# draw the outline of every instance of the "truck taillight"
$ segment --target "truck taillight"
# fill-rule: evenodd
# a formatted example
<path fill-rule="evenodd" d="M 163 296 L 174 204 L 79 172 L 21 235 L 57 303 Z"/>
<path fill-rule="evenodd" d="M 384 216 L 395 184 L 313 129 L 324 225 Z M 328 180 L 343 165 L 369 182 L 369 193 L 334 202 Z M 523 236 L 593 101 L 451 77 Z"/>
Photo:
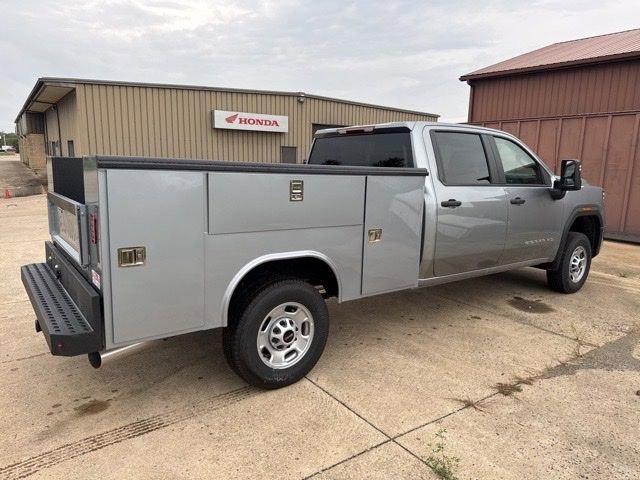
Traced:
<path fill-rule="evenodd" d="M 91 213 L 89 216 L 89 236 L 90 244 L 95 245 L 97 244 L 98 232 L 98 222 L 96 213 Z"/>

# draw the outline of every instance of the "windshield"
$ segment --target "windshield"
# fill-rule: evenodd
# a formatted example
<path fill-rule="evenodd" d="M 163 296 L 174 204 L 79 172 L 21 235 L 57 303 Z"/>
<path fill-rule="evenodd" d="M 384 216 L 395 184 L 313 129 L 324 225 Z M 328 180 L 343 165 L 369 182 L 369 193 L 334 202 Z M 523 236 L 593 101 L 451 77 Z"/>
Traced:
<path fill-rule="evenodd" d="M 393 132 L 389 133 L 382 133 L 355 135 L 344 135 L 320 138 L 316 139 L 310 155 L 308 163 L 318 165 L 340 165 L 374 167 L 414 167 L 413 161 L 410 132 Z"/>

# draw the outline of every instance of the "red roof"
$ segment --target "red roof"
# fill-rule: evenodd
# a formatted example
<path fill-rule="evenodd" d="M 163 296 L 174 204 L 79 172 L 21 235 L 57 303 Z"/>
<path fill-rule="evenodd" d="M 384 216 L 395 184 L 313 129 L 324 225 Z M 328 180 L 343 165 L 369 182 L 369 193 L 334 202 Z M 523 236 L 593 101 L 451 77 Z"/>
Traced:
<path fill-rule="evenodd" d="M 562 42 L 556 43 L 512 58 L 472 72 L 460 77 L 462 81 L 488 77 L 502 76 L 517 73 L 552 69 L 571 66 L 640 57 L 640 29 L 626 31 Z"/>

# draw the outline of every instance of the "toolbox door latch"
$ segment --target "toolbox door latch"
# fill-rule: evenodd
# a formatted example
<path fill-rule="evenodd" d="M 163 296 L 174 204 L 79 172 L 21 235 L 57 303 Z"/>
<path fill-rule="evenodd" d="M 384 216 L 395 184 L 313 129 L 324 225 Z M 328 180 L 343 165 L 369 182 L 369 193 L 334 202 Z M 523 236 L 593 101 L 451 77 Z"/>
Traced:
<path fill-rule="evenodd" d="M 137 247 L 127 247 L 118 249 L 118 263 L 119 267 L 125 267 L 140 266 L 145 264 L 146 260 L 146 247 L 142 246 Z"/>

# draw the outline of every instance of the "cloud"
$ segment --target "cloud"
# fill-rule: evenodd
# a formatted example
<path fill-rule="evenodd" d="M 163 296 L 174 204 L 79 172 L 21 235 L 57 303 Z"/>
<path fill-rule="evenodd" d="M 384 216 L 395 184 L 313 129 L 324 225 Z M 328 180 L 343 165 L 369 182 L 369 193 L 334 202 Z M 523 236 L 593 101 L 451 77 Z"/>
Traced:
<path fill-rule="evenodd" d="M 55 76 L 300 91 L 438 113 L 445 119 L 465 120 L 469 88 L 457 79 L 460 75 L 553 42 L 632 28 L 637 8 L 636 0 L 604 4 L 597 1 L 490 1 L 481 3 L 461 0 L 421 2 L 397 0 L 347 2 L 343 0 L 305 1 L 252 1 L 188 0 L 158 1 L 124 0 L 54 1 L 12 0 L 3 3 L 3 12 L 12 12 L 0 31 L 0 49 L 3 65 L 0 81 L 0 129 L 13 129 L 13 121 L 38 76 Z"/>

